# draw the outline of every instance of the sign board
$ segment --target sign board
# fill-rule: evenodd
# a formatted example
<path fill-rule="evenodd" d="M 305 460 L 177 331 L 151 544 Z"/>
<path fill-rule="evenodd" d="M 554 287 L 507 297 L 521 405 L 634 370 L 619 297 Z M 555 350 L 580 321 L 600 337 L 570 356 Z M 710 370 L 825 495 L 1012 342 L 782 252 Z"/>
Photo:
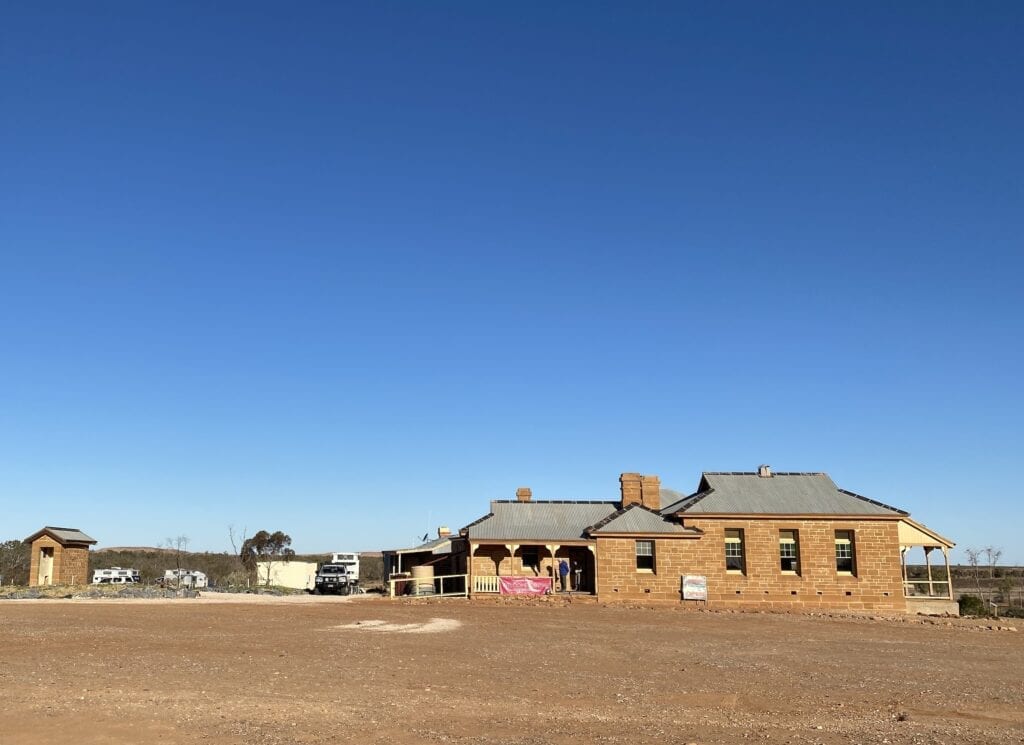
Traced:
<path fill-rule="evenodd" d="M 694 575 L 686 575 L 681 578 L 683 600 L 694 600 L 707 601 L 707 580 L 706 576 Z"/>
<path fill-rule="evenodd" d="M 519 576 L 502 576 L 498 578 L 500 595 L 517 595 L 538 596 L 550 593 L 552 585 L 552 578 Z"/>

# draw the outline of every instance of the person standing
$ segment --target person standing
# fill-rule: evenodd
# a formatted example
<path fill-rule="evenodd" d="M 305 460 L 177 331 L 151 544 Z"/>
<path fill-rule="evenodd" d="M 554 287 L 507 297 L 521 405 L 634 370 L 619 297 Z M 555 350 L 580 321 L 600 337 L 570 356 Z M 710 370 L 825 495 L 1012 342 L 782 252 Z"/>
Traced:
<path fill-rule="evenodd" d="M 566 580 L 569 573 L 569 566 L 566 560 L 562 559 L 559 564 L 558 568 L 560 581 L 560 587 L 562 592 L 566 592 Z"/>

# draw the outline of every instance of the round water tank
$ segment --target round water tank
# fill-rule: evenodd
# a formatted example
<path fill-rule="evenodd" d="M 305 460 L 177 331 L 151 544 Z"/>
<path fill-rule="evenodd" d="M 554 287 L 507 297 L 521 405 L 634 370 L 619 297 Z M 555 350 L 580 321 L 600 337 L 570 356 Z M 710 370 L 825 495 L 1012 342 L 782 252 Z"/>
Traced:
<path fill-rule="evenodd" d="M 434 570 L 432 565 L 412 567 L 412 594 L 418 595 L 427 594 L 434 594 Z"/>

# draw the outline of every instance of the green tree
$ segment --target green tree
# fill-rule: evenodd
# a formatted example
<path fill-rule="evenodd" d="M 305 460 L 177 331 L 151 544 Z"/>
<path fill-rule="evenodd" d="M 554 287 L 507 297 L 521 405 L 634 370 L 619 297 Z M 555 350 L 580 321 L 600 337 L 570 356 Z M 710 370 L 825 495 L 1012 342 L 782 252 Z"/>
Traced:
<path fill-rule="evenodd" d="M 14 539 L 0 543 L 0 583 L 9 584 L 27 585 L 30 565 L 30 547 L 20 540 Z"/>
<path fill-rule="evenodd" d="M 270 586 L 272 564 L 277 559 L 288 560 L 296 554 L 290 547 L 292 540 L 290 536 L 280 531 L 271 533 L 262 529 L 243 542 L 240 554 L 241 561 L 246 568 L 251 571 L 256 570 L 258 562 L 265 562 L 267 566 L 266 584 Z"/>

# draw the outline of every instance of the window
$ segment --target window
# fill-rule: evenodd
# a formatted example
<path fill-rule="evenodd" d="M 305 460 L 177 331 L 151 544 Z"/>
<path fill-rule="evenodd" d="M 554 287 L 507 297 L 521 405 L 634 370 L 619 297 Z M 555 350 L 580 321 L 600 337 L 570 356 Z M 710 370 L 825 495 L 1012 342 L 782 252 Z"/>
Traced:
<path fill-rule="evenodd" d="M 521 548 L 521 556 L 522 566 L 536 569 L 539 568 L 539 548 Z"/>
<path fill-rule="evenodd" d="M 743 538 L 743 531 L 739 529 L 730 529 L 725 531 L 725 554 L 726 568 L 727 572 L 741 573 L 745 572 Z"/>
<path fill-rule="evenodd" d="M 799 562 L 798 531 L 794 530 L 780 530 L 779 541 L 780 568 L 783 573 L 799 573 Z"/>
<path fill-rule="evenodd" d="M 655 568 L 655 550 L 654 541 L 650 540 L 638 540 L 635 542 L 636 548 L 636 569 L 639 571 L 649 571 L 653 572 Z"/>
<path fill-rule="evenodd" d="M 836 572 L 842 574 L 848 574 L 852 575 L 856 573 L 854 531 L 844 530 L 836 530 L 835 536 Z"/>

